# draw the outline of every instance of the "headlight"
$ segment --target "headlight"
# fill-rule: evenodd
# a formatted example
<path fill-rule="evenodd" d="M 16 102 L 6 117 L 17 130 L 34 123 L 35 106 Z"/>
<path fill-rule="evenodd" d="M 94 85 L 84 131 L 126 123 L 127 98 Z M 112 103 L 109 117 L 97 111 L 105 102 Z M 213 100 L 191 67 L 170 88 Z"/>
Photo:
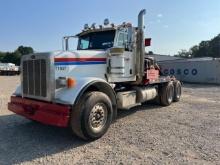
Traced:
<path fill-rule="evenodd" d="M 75 86 L 76 84 L 76 80 L 74 78 L 60 77 L 57 79 L 56 80 L 56 89 L 63 88 L 68 87 L 66 88 L 71 88 Z"/>

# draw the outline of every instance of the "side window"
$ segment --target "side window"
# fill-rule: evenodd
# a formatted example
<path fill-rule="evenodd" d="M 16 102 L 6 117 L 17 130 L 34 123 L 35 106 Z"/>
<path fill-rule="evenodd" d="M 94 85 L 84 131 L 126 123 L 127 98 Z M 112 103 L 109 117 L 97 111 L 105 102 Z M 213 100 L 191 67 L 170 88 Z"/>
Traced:
<path fill-rule="evenodd" d="M 127 49 L 128 41 L 128 33 L 123 32 L 119 32 L 117 42 L 117 46 L 121 47 L 125 47 L 123 48 Z"/>
<path fill-rule="evenodd" d="M 124 33 L 119 33 L 118 38 L 118 43 L 117 43 L 119 47 L 124 47 Z"/>
<path fill-rule="evenodd" d="M 84 38 L 80 40 L 80 46 L 79 44 L 80 49 L 88 49 L 89 47 L 89 37 L 85 38 Z"/>

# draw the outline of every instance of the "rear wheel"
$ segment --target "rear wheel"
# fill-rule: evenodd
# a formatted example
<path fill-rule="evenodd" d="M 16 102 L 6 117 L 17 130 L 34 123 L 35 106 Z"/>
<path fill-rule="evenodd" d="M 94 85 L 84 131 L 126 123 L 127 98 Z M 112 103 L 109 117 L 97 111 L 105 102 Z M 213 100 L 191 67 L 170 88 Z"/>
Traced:
<path fill-rule="evenodd" d="M 113 111 L 111 101 L 107 95 L 101 92 L 90 92 L 85 94 L 79 102 L 73 109 L 71 115 L 71 119 L 70 124 L 73 131 L 76 135 L 86 140 L 92 140 L 97 139 L 104 135 L 108 129 L 112 121 L 113 113 Z"/>
<path fill-rule="evenodd" d="M 160 90 L 160 96 L 159 94 L 160 100 L 160 104 L 163 106 L 168 106 L 173 102 L 174 94 L 174 86 L 172 82 L 170 82 L 162 86 L 162 88 Z"/>
<path fill-rule="evenodd" d="M 180 81 L 175 81 L 174 84 L 174 96 L 173 100 L 176 102 L 178 102 L 180 99 L 182 91 L 181 89 L 181 85 Z"/>

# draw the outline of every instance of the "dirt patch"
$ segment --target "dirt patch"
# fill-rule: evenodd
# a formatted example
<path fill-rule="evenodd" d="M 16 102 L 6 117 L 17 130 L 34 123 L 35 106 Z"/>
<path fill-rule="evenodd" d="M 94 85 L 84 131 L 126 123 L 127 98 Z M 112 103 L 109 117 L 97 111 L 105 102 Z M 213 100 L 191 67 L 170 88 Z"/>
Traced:
<path fill-rule="evenodd" d="M 47 126 L 32 122 L 21 117 L 13 114 L 7 110 L 7 103 L 11 95 L 19 81 L 19 77 L 14 76 L 10 77 L 0 77 L 0 164 L 37 164 L 41 163 L 46 164 L 137 164 L 220 164 L 220 86 L 193 85 L 184 84 L 183 92 L 183 96 L 180 102 L 172 104 L 170 107 L 162 107 L 154 105 L 147 105 L 134 108 L 129 111 L 120 111 L 118 119 L 111 127 L 105 136 L 98 140 L 93 142 L 85 142 L 72 135 L 68 130 L 55 127 Z"/>

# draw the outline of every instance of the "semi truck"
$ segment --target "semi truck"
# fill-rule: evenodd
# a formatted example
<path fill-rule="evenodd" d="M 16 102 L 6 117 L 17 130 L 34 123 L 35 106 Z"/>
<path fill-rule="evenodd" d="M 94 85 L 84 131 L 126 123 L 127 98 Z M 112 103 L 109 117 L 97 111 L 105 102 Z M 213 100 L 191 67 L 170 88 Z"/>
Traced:
<path fill-rule="evenodd" d="M 63 50 L 59 51 L 40 53 L 36 53 L 22 56 L 21 63 L 21 83 L 14 92 L 8 105 L 8 109 L 13 112 L 26 118 L 46 124 L 61 127 L 70 127 L 72 132 L 79 137 L 86 140 L 94 140 L 103 136 L 107 131 L 111 124 L 117 117 L 117 111 L 120 109 L 128 110 L 135 106 L 148 103 L 149 101 L 158 103 L 162 106 L 168 106 L 173 102 L 179 101 L 181 96 L 181 83 L 173 77 L 160 75 L 160 70 L 154 59 L 145 56 L 145 47 L 150 46 L 150 39 L 145 39 L 144 33 L 145 29 L 144 20 L 145 10 L 141 10 L 138 16 L 138 25 L 134 26 L 130 23 L 125 22 L 120 25 L 116 25 L 105 19 L 103 25 L 96 26 L 95 23 L 90 26 L 86 24 L 81 32 L 73 36 L 67 36 L 63 37 Z M 77 50 L 73 51 L 69 50 L 69 40 L 76 37 L 78 40 Z"/>

